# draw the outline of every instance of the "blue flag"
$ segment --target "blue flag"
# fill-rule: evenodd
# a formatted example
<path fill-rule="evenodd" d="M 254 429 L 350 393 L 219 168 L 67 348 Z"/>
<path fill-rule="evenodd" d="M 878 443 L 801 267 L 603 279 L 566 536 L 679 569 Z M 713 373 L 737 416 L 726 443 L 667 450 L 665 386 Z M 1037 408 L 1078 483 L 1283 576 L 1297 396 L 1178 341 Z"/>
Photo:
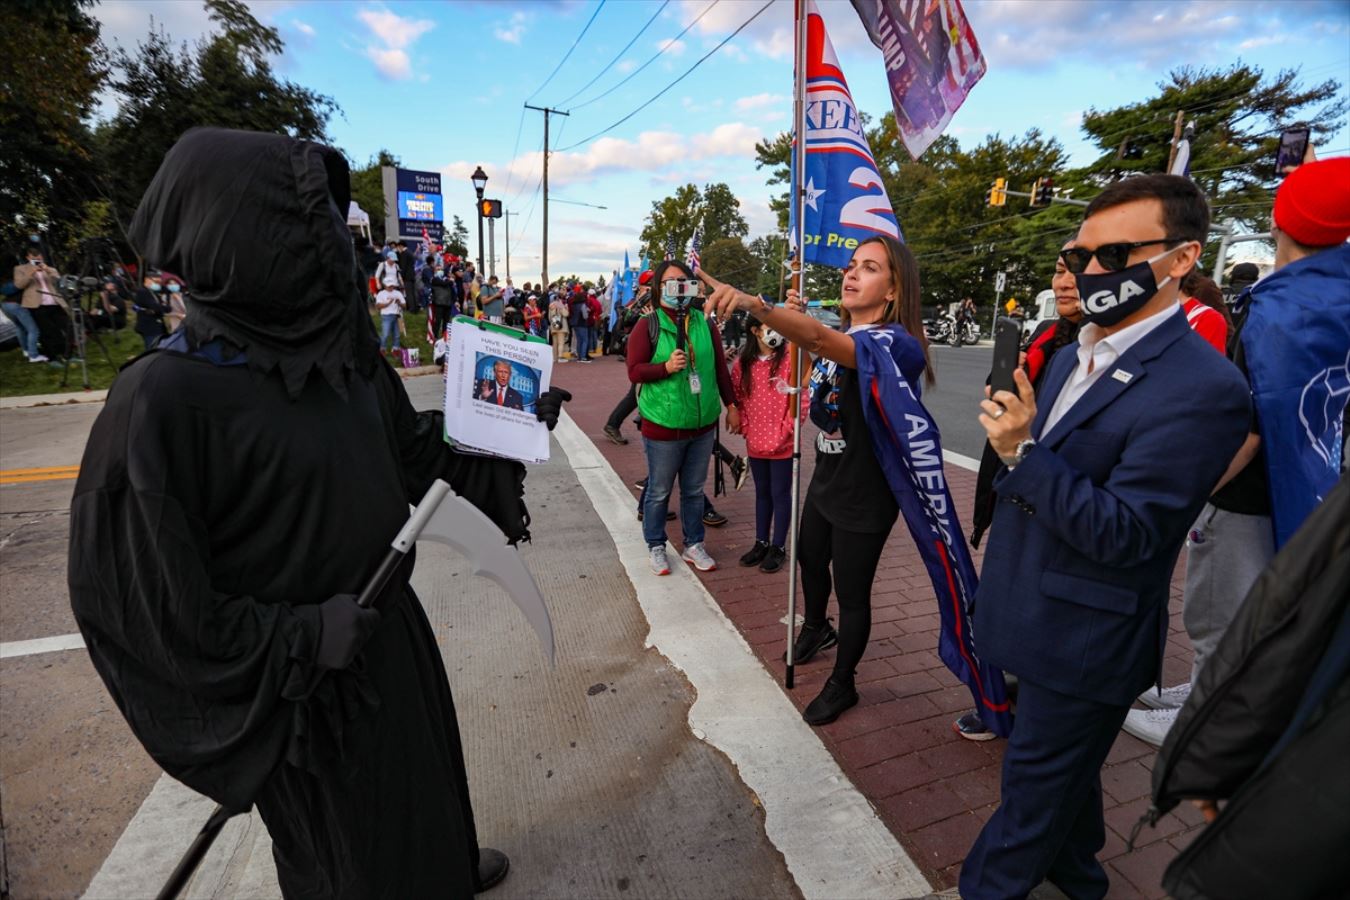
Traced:
<path fill-rule="evenodd" d="M 1002 671 L 980 660 L 975 644 L 971 606 L 978 585 L 975 570 L 945 479 L 939 430 L 919 398 L 917 385 L 925 364 L 921 346 L 900 326 L 885 326 L 854 332 L 853 337 L 865 417 L 875 453 L 932 582 L 940 613 L 939 656 L 947 667 L 970 688 L 979 717 L 997 736 L 1006 737 L 1011 733 L 1012 718 Z"/>
<path fill-rule="evenodd" d="M 1240 333 L 1266 459 L 1277 548 L 1283 546 L 1337 483 L 1342 462 L 1343 422 L 1350 395 L 1350 245 L 1343 244 L 1292 263 L 1262 279 L 1250 289 L 1247 317 Z"/>
<path fill-rule="evenodd" d="M 821 18 L 813 4 L 809 4 L 806 77 L 805 248 L 803 261 L 845 269 L 858 243 L 879 233 L 904 240 L 862 127 L 862 123 Z M 793 152 L 790 233 L 795 244 L 797 230 L 799 174 Z"/>

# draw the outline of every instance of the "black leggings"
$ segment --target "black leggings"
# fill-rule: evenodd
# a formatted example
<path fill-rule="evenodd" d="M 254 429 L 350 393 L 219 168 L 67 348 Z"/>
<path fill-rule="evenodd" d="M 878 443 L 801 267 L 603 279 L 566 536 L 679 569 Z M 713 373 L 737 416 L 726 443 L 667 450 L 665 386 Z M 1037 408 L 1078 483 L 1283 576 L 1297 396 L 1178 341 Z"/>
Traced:
<path fill-rule="evenodd" d="M 630 385 L 626 394 L 613 409 L 607 421 L 607 425 L 616 429 L 620 429 L 624 419 L 636 411 L 638 406 L 636 394 L 636 385 Z"/>
<path fill-rule="evenodd" d="M 798 559 L 805 600 L 805 624 L 815 626 L 824 625 L 831 588 L 831 566 L 833 570 L 833 586 L 839 610 L 839 640 L 833 676 L 837 681 L 852 683 L 855 670 L 862 658 L 869 638 L 871 621 L 871 591 L 877 567 L 890 532 L 866 533 L 846 531 L 830 524 L 809 497 L 804 505 L 799 526 Z"/>

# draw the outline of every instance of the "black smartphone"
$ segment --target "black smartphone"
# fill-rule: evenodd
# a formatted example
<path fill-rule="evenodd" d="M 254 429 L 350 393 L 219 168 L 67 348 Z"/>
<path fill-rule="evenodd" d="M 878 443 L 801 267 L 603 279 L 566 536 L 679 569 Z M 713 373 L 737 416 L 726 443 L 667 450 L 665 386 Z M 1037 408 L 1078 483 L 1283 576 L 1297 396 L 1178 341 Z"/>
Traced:
<path fill-rule="evenodd" d="M 1277 177 L 1283 178 L 1291 171 L 1303 163 L 1307 150 L 1310 138 L 1310 128 L 1305 125 L 1297 125 L 1282 131 L 1276 157 L 1275 170 Z"/>
<path fill-rule="evenodd" d="M 1021 324 L 1010 317 L 1000 317 L 996 320 L 994 332 L 994 348 L 990 382 L 991 396 L 1002 390 L 1017 394 L 1017 388 L 1013 372 L 1018 367 L 1020 352 Z"/>

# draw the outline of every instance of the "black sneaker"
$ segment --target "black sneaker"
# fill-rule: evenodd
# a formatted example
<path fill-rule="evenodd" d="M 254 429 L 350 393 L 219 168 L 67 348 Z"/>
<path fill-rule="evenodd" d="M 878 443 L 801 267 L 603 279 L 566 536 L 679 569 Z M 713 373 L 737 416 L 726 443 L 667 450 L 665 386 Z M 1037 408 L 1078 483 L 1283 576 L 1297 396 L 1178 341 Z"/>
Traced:
<path fill-rule="evenodd" d="M 766 541 L 756 541 L 752 548 L 740 558 L 739 562 L 741 566 L 750 567 L 756 566 L 763 562 L 770 549 L 770 544 Z"/>
<path fill-rule="evenodd" d="M 706 507 L 702 520 L 706 527 L 720 527 L 726 525 L 728 521 L 727 517 L 711 507 Z"/>
<path fill-rule="evenodd" d="M 786 555 L 784 548 L 775 546 L 771 546 L 760 566 L 760 570 L 765 573 L 774 573 L 780 570 L 784 566 Z"/>
<path fill-rule="evenodd" d="M 818 653 L 836 645 L 838 641 L 838 635 L 828 618 L 823 625 L 818 626 L 804 625 L 799 631 L 793 646 L 793 663 L 798 664 L 808 662 Z M 786 661 L 786 652 L 782 658 Z"/>
<path fill-rule="evenodd" d="M 838 682 L 831 676 L 820 693 L 807 707 L 803 713 L 803 718 L 809 725 L 816 726 L 827 724 L 834 721 L 845 711 L 858 703 L 859 697 L 852 683 L 842 684 Z"/>
<path fill-rule="evenodd" d="M 743 457 L 736 456 L 730 464 L 730 469 L 733 479 L 733 485 L 736 492 L 741 490 L 748 476 L 748 466 Z"/>
<path fill-rule="evenodd" d="M 604 434 L 614 443 L 618 445 L 625 445 L 629 443 L 628 439 L 622 436 L 618 427 L 606 424 L 603 429 Z"/>
<path fill-rule="evenodd" d="M 634 486 L 640 489 L 646 489 L 648 479 L 646 475 L 633 482 Z"/>
<path fill-rule="evenodd" d="M 952 725 L 952 730 L 964 739 L 980 742 L 993 740 L 997 737 L 982 720 L 977 712 L 970 712 L 954 721 Z"/>

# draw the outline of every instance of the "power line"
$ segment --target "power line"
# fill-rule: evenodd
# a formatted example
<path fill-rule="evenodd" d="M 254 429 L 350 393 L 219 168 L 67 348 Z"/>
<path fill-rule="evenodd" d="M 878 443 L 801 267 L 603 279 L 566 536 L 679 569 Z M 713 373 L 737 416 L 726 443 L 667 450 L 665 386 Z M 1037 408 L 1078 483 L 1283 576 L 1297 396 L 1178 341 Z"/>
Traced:
<path fill-rule="evenodd" d="M 598 14 L 605 4 L 607 0 L 600 0 L 590 19 L 562 59 L 541 86 L 526 99 L 527 103 L 546 87 L 570 57 L 595 20 Z"/>
<path fill-rule="evenodd" d="M 581 109 L 609 95 L 632 79 L 664 54 L 703 18 L 713 7 L 717 6 L 720 0 L 713 0 L 710 4 L 673 39 L 663 44 L 658 52 L 626 77 L 606 91 L 595 97 L 571 108 L 572 110 Z"/>
<path fill-rule="evenodd" d="M 617 63 L 650 26 L 671 1 L 663 0 L 660 6 L 648 21 L 620 52 L 585 85 L 563 100 L 555 105 L 561 107 L 588 89 L 611 68 Z"/>
<path fill-rule="evenodd" d="M 669 91 L 695 70 L 705 61 L 735 37 L 773 4 L 776 0 L 768 0 L 753 15 L 696 62 L 687 70 L 655 95 L 636 109 L 606 128 L 568 147 L 560 148 L 558 152 L 572 150 L 601 136 L 626 122 Z"/>

